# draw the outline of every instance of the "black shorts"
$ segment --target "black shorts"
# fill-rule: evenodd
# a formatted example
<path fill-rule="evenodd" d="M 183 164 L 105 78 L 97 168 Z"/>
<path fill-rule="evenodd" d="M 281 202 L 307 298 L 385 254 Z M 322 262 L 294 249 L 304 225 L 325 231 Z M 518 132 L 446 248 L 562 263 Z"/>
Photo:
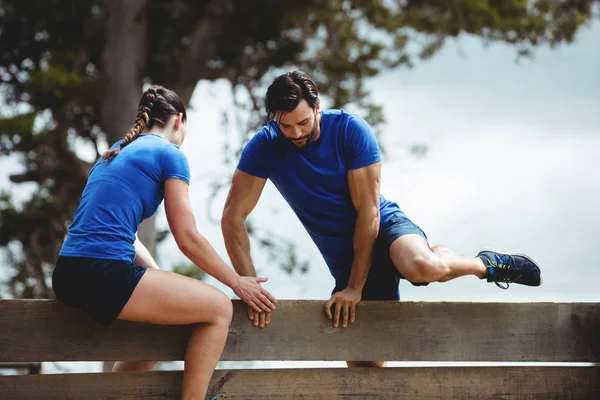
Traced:
<path fill-rule="evenodd" d="M 134 265 L 129 261 L 76 257 L 59 256 L 58 260 L 52 276 L 53 289 L 58 299 L 68 305 L 81 309 L 103 325 L 107 326 L 114 322 L 131 296 L 135 288 L 145 272 L 145 268 Z"/>
<path fill-rule="evenodd" d="M 399 285 L 400 279 L 404 279 L 394 265 L 390 257 L 390 247 L 395 240 L 400 237 L 407 234 L 417 234 L 427 240 L 425 233 L 415 224 L 402 213 L 392 215 L 380 229 L 379 234 L 374 245 L 372 262 L 367 279 L 362 291 L 362 300 L 400 300 Z M 350 279 L 351 268 L 349 268 L 337 278 L 335 287 L 332 292 L 333 294 L 346 288 Z M 429 283 L 411 283 L 416 286 L 424 286 Z"/>

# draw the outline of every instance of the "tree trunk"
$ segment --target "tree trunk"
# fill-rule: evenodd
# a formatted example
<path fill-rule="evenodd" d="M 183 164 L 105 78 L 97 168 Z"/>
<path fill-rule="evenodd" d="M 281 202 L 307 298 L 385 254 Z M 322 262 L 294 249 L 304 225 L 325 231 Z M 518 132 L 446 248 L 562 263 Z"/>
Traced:
<path fill-rule="evenodd" d="M 124 137 L 134 121 L 142 91 L 142 84 L 146 65 L 148 44 L 147 29 L 147 0 L 113 0 L 108 11 L 106 43 L 103 56 L 103 68 L 105 83 L 105 88 L 101 110 L 101 122 L 106 134 L 109 145 Z M 138 232 L 139 238 L 154 256 L 156 250 L 156 243 L 154 223 L 154 216 L 140 225 Z"/>
<path fill-rule="evenodd" d="M 109 145 L 124 137 L 134 120 L 142 90 L 142 85 L 147 57 L 147 0 L 113 0 L 109 7 L 107 22 L 107 30 L 106 43 L 103 56 L 104 91 L 100 114 L 101 123 L 106 133 Z M 138 236 L 152 254 L 155 254 L 154 217 L 139 227 Z M 110 371 L 114 363 L 104 363 L 103 371 Z"/>
<path fill-rule="evenodd" d="M 129 127 L 133 124 L 141 94 L 142 84 L 147 58 L 147 0 L 112 0 L 108 11 L 106 43 L 103 56 L 104 89 L 103 102 L 100 115 L 102 124 L 110 144 L 125 136 Z"/>
<path fill-rule="evenodd" d="M 187 107 L 198 81 L 203 78 L 215 79 L 218 77 L 227 77 L 231 72 L 226 68 L 221 68 L 213 69 L 208 66 L 208 61 L 213 58 L 216 53 L 218 40 L 219 37 L 228 26 L 234 10 L 234 5 L 232 0 L 212 0 L 207 4 L 205 13 L 202 18 L 198 20 L 189 37 L 190 43 L 183 55 L 178 78 L 173 88 L 178 94 Z"/>

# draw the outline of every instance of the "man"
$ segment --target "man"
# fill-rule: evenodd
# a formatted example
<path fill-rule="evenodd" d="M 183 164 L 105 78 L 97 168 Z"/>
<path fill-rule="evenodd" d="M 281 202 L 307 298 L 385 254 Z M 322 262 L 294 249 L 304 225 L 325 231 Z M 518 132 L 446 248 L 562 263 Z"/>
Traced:
<path fill-rule="evenodd" d="M 429 246 L 425 233 L 404 214 L 396 203 L 387 200 L 379 194 L 381 165 L 377 141 L 368 124 L 359 117 L 340 110 L 321 111 L 316 84 L 306 73 L 295 71 L 277 77 L 267 90 L 265 102 L 269 122 L 245 147 L 234 175 L 222 218 L 222 229 L 227 250 L 233 265 L 239 274 L 257 276 L 250 255 L 249 241 L 244 222 L 257 203 L 267 179 L 271 180 L 296 214 L 323 256 L 336 283 L 330 299 L 325 305 L 325 312 L 336 328 L 341 321 L 342 328 L 355 321 L 355 306 L 362 300 L 399 300 L 399 279 L 403 278 L 416 285 L 426 285 L 430 282 L 443 282 L 466 275 L 473 275 L 504 288 L 511 282 L 532 286 L 541 285 L 540 269 L 530 257 L 518 254 L 505 254 L 488 250 L 482 251 L 474 258 L 461 256 L 445 246 Z M 257 313 L 249 309 L 249 316 L 256 326 L 264 327 L 270 320 L 270 313 Z"/>

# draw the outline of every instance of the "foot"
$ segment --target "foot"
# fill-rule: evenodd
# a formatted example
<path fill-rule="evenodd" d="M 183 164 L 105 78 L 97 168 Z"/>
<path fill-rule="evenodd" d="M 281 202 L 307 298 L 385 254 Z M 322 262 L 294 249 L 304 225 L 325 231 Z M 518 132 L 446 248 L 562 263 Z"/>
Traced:
<path fill-rule="evenodd" d="M 495 282 L 497 286 L 503 289 L 508 289 L 510 283 L 516 283 L 531 286 L 540 286 L 542 281 L 540 269 L 536 262 L 526 255 L 522 254 L 510 254 L 489 250 L 483 250 L 477 255 L 483 262 L 487 269 L 486 277 L 488 282 Z"/>

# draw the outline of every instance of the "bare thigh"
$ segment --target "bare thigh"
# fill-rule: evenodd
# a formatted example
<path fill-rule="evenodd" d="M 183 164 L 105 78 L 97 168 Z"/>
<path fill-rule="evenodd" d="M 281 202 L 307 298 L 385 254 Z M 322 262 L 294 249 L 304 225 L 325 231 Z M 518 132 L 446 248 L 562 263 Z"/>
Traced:
<path fill-rule="evenodd" d="M 225 318 L 231 319 L 232 305 L 231 300 L 221 291 L 201 281 L 168 271 L 153 269 L 148 269 L 139 282 L 130 298 L 119 315 L 117 319 L 167 325 L 172 324 L 190 324 L 203 322 L 212 323 Z"/>
<path fill-rule="evenodd" d="M 418 272 L 415 270 L 415 260 L 428 260 L 434 255 L 426 240 L 421 236 L 417 234 L 406 234 L 396 239 L 390 247 L 390 257 L 395 267 L 406 280 L 414 280 L 411 278 L 418 278 L 414 275 Z"/>

